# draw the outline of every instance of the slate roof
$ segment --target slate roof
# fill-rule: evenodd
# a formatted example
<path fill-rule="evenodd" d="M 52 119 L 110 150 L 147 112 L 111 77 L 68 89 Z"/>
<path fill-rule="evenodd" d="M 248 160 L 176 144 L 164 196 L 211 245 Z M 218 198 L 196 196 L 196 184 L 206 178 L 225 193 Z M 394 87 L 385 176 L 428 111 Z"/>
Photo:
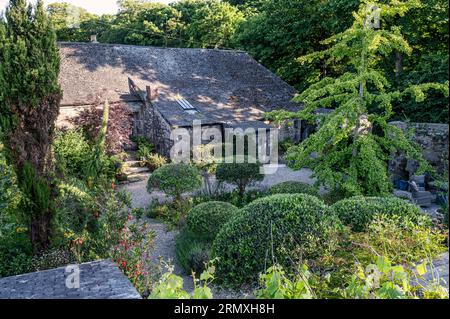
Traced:
<path fill-rule="evenodd" d="M 0 278 L 0 299 L 141 299 L 140 295 L 114 262 L 107 260 L 93 262 L 80 264 L 80 288 L 70 289 L 66 287 L 66 279 L 70 272 L 66 273 L 65 267 L 4 278 Z"/>
<path fill-rule="evenodd" d="M 128 77 L 132 79 L 143 91 L 148 84 L 153 89 L 158 88 L 158 98 L 152 102 L 172 126 L 190 126 L 194 119 L 200 119 L 206 124 L 260 120 L 264 112 L 282 108 L 293 111 L 300 109 L 299 105 L 290 101 L 295 95 L 295 90 L 243 51 L 176 48 L 165 48 L 89 43 L 60 43 L 61 66 L 60 81 L 64 94 L 62 106 L 92 104 L 107 97 L 111 102 L 134 99 L 129 94 Z M 182 109 L 177 102 L 177 98 L 184 98 L 199 111 L 195 114 L 190 114 Z"/>

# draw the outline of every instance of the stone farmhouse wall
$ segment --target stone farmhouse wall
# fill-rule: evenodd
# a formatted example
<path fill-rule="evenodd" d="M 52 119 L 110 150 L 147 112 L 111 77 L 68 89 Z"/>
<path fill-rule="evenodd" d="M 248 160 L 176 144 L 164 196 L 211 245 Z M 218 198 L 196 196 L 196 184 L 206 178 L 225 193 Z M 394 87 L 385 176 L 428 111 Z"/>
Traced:
<path fill-rule="evenodd" d="M 440 174 L 448 174 L 449 148 L 449 124 L 423 123 L 416 123 L 394 122 L 389 123 L 398 127 L 405 132 L 412 131 L 412 138 L 422 149 L 423 156 Z M 391 162 L 390 169 L 393 172 L 402 175 L 401 171 L 406 169 L 406 160 L 403 155 L 397 153 Z"/>

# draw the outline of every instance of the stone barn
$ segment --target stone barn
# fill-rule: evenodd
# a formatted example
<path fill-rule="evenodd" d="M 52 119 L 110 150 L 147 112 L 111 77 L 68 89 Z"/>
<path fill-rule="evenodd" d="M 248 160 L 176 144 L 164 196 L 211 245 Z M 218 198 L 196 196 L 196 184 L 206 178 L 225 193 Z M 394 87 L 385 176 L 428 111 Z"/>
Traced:
<path fill-rule="evenodd" d="M 107 99 L 111 105 L 122 103 L 127 105 L 133 112 L 133 134 L 146 136 L 156 147 L 159 153 L 168 156 L 173 143 L 170 134 L 174 128 L 191 128 L 195 120 L 201 121 L 203 127 L 216 127 L 223 131 L 226 128 L 271 128 L 270 123 L 264 121 L 263 116 L 265 112 L 281 109 L 292 111 L 300 110 L 300 105 L 291 101 L 296 93 L 294 89 L 256 61 L 248 54 L 240 51 L 176 48 L 163 48 L 93 43 L 60 43 L 61 66 L 60 81 L 63 91 L 63 97 L 59 125 L 64 125 L 82 109 Z M 296 120 L 279 127 L 279 140 L 290 139 L 299 143 L 308 133 L 309 127 Z"/>

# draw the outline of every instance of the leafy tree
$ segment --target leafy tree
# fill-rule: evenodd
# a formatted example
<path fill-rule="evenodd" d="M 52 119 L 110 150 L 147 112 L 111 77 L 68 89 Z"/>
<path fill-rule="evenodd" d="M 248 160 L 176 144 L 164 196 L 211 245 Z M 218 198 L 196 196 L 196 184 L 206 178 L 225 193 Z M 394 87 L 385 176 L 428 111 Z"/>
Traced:
<path fill-rule="evenodd" d="M 141 45 L 174 46 L 179 46 L 182 41 L 180 39 L 183 29 L 183 25 L 180 20 L 181 14 L 175 9 L 167 5 L 159 3 L 154 3 L 132 0 L 134 1 L 124 1 L 120 2 L 120 12 L 113 18 L 110 30 L 106 31 L 100 36 L 100 40 L 105 42 Z"/>
<path fill-rule="evenodd" d="M 268 0 L 223 0 L 228 3 L 229 3 L 234 6 L 236 6 L 243 9 L 255 9 L 257 10 L 261 8 Z"/>
<path fill-rule="evenodd" d="M 192 22 L 187 27 L 187 41 L 189 46 L 208 48 L 214 48 L 231 46 L 231 43 L 238 26 L 244 19 L 244 14 L 237 8 L 227 3 L 216 0 L 209 0 L 204 2 L 204 4 L 195 11 L 192 17 Z"/>
<path fill-rule="evenodd" d="M 260 173 L 260 169 L 261 165 L 258 163 L 249 163 L 251 162 L 238 163 L 222 163 L 218 164 L 216 171 L 216 175 L 217 179 L 221 182 L 226 182 L 231 183 L 237 186 L 239 193 L 240 198 L 242 199 L 245 193 L 246 188 L 250 185 L 258 181 L 262 181 L 264 179 L 264 175 Z"/>
<path fill-rule="evenodd" d="M 38 1 L 36 5 L 27 5 L 26 0 L 11 0 L 6 10 L 4 19 L 0 19 L 1 38 L 0 47 L 0 120 L 2 140 L 6 150 L 6 155 L 8 163 L 13 166 L 17 176 L 18 186 L 26 199 L 23 203 L 23 211 L 29 226 L 29 233 L 35 250 L 42 250 L 47 248 L 50 241 L 54 211 L 53 201 L 54 193 L 54 187 L 52 183 L 52 161 L 50 149 L 54 133 L 55 121 L 58 115 L 61 92 L 58 82 L 59 66 L 59 56 L 56 44 L 56 35 L 45 12 L 42 1 Z"/>
<path fill-rule="evenodd" d="M 247 51 L 259 61 L 279 75 L 286 81 L 301 91 L 322 77 L 333 73 L 333 66 L 325 65 L 319 60 L 308 65 L 304 65 L 298 62 L 297 57 L 324 49 L 321 41 L 337 33 L 341 32 L 351 25 L 351 12 L 358 7 L 359 0 L 342 1 L 338 0 L 267 0 L 262 6 L 259 13 L 251 15 L 239 27 L 235 38 L 236 46 Z"/>
<path fill-rule="evenodd" d="M 297 113 L 278 111 L 269 114 L 268 117 L 274 120 L 289 118 L 300 118 L 320 121 L 319 130 L 300 145 L 289 149 L 287 157 L 292 166 L 297 169 L 306 166 L 312 168 L 319 182 L 350 195 L 383 195 L 389 193 L 391 186 L 387 169 L 387 160 L 393 151 L 402 150 L 408 158 L 418 159 L 421 163 L 420 170 L 424 171 L 428 166 L 422 159 L 421 153 L 405 136 L 401 130 L 386 123 L 393 114 L 392 107 L 393 101 L 400 100 L 405 96 L 413 94 L 418 102 L 426 99 L 426 93 L 431 89 L 442 91 L 448 97 L 448 82 L 444 85 L 436 83 L 424 83 L 417 85 L 411 85 L 404 90 L 390 90 L 390 85 L 379 65 L 383 58 L 390 57 L 394 51 L 407 55 L 411 53 L 411 48 L 402 36 L 399 28 L 395 26 L 381 29 L 372 28 L 370 24 L 370 14 L 367 10 L 372 2 L 363 0 L 358 11 L 354 13 L 355 20 L 352 27 L 322 42 L 330 48 L 299 58 L 300 63 L 312 61 L 319 59 L 329 64 L 338 64 L 345 66 L 346 72 L 336 77 L 326 77 L 312 85 L 294 99 L 299 102 L 305 102 L 304 110 Z M 384 22 L 398 16 L 404 16 L 414 3 L 410 1 L 388 1 L 382 4 L 374 2 L 378 7 Z M 324 116 L 316 116 L 315 111 L 322 107 L 335 107 L 331 114 Z"/>
<path fill-rule="evenodd" d="M 388 68 L 389 80 L 399 89 L 405 89 L 410 83 L 417 84 L 431 82 L 445 83 L 449 78 L 449 2 L 444 0 L 422 0 L 404 16 L 397 19 L 397 23 L 401 27 L 405 37 L 413 50 L 410 55 L 396 55 L 391 57 L 397 61 L 390 61 L 390 65 L 396 65 L 396 68 Z M 394 104 L 395 119 L 401 119 L 407 118 L 415 122 L 437 122 L 448 123 L 449 107 L 448 99 L 441 92 L 431 89 L 426 100 L 418 102 L 411 96 L 407 96 L 400 102 Z"/>
<path fill-rule="evenodd" d="M 85 9 L 66 3 L 52 3 L 47 6 L 47 10 L 57 35 L 58 41 L 75 41 L 82 42 L 89 41 L 91 33 L 95 32 L 88 26 L 94 19 L 98 19 L 98 16 L 90 13 Z"/>
<path fill-rule="evenodd" d="M 202 179 L 199 170 L 192 165 L 181 163 L 175 164 L 167 164 L 154 171 L 148 180 L 147 187 L 148 192 L 151 193 L 154 189 L 158 189 L 170 196 L 174 197 L 176 203 L 180 203 L 182 200 L 182 194 L 189 192 L 194 191 L 202 186 Z"/>

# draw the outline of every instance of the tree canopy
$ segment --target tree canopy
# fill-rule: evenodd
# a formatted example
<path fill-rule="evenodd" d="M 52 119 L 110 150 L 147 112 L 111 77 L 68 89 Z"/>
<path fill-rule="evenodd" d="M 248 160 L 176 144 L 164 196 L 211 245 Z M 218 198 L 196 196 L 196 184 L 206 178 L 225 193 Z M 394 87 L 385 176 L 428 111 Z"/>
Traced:
<path fill-rule="evenodd" d="M 342 32 L 352 25 L 352 13 L 365 1 L 357 0 L 342 1 L 335 0 L 183 0 L 174 2 L 169 5 L 142 0 L 119 0 L 120 11 L 115 15 L 96 16 L 69 4 L 49 4 L 48 9 L 60 41 L 90 41 L 90 34 L 97 34 L 98 41 L 109 43 L 158 46 L 239 49 L 246 51 L 301 92 L 310 85 L 328 76 L 338 76 L 348 71 L 339 64 L 328 64 L 319 59 L 307 64 L 301 63 L 297 58 L 326 48 L 324 40 Z M 404 15 L 390 18 L 383 23 L 395 24 L 401 31 L 411 50 L 409 54 L 394 52 L 384 60 L 383 70 L 388 81 L 398 90 L 403 90 L 410 85 L 430 82 L 445 83 L 448 79 L 448 2 L 444 0 L 422 0 L 410 2 L 415 5 Z M 431 98 L 419 102 L 411 95 L 404 96 L 402 101 L 393 102 L 393 119 L 421 122 L 439 122 L 448 123 L 448 99 L 439 91 L 430 88 L 428 93 Z M 384 0 L 379 3 L 390 3 Z"/>
<path fill-rule="evenodd" d="M 408 11 L 420 5 L 419 1 L 387 1 L 383 3 L 363 0 L 354 17 L 354 24 L 349 28 L 321 42 L 326 48 L 298 58 L 299 63 L 310 63 L 318 60 L 327 65 L 339 65 L 343 71 L 341 75 L 326 77 L 311 85 L 294 99 L 304 103 L 304 109 L 297 113 L 277 111 L 268 114 L 269 119 L 280 121 L 289 118 L 298 118 L 319 121 L 319 130 L 298 146 L 291 148 L 288 152 L 287 158 L 293 168 L 311 167 L 319 182 L 333 189 L 337 189 L 348 195 L 387 195 L 390 191 L 391 185 L 386 164 L 390 154 L 398 150 L 404 151 L 407 157 L 419 160 L 421 164 L 421 170 L 429 169 L 421 156 L 420 150 L 410 143 L 401 130 L 387 123 L 393 115 L 393 103 L 407 96 L 413 96 L 416 102 L 423 102 L 430 90 L 438 91 L 448 98 L 448 80 L 445 84 L 433 83 L 410 84 L 402 90 L 397 90 L 388 80 L 383 69 L 384 61 L 396 53 L 410 55 L 413 50 L 402 35 L 401 30 L 397 25 L 389 25 L 389 22 L 405 16 Z M 371 25 L 372 10 L 381 16 L 380 27 Z M 316 111 L 324 107 L 333 109 L 330 114 L 316 116 Z"/>
<path fill-rule="evenodd" d="M 59 104 L 61 97 L 61 91 L 58 83 L 59 67 L 60 62 L 55 33 L 44 9 L 42 1 L 38 1 L 36 5 L 27 5 L 26 0 L 11 0 L 5 13 L 5 17 L 0 19 L 0 131 L 7 161 L 15 170 L 19 188 L 25 198 L 22 204 L 26 222 L 30 225 L 29 232 L 34 247 L 37 251 L 47 249 L 50 241 L 52 220 L 54 216 L 53 198 L 51 146 L 56 120 L 59 113 Z"/>

